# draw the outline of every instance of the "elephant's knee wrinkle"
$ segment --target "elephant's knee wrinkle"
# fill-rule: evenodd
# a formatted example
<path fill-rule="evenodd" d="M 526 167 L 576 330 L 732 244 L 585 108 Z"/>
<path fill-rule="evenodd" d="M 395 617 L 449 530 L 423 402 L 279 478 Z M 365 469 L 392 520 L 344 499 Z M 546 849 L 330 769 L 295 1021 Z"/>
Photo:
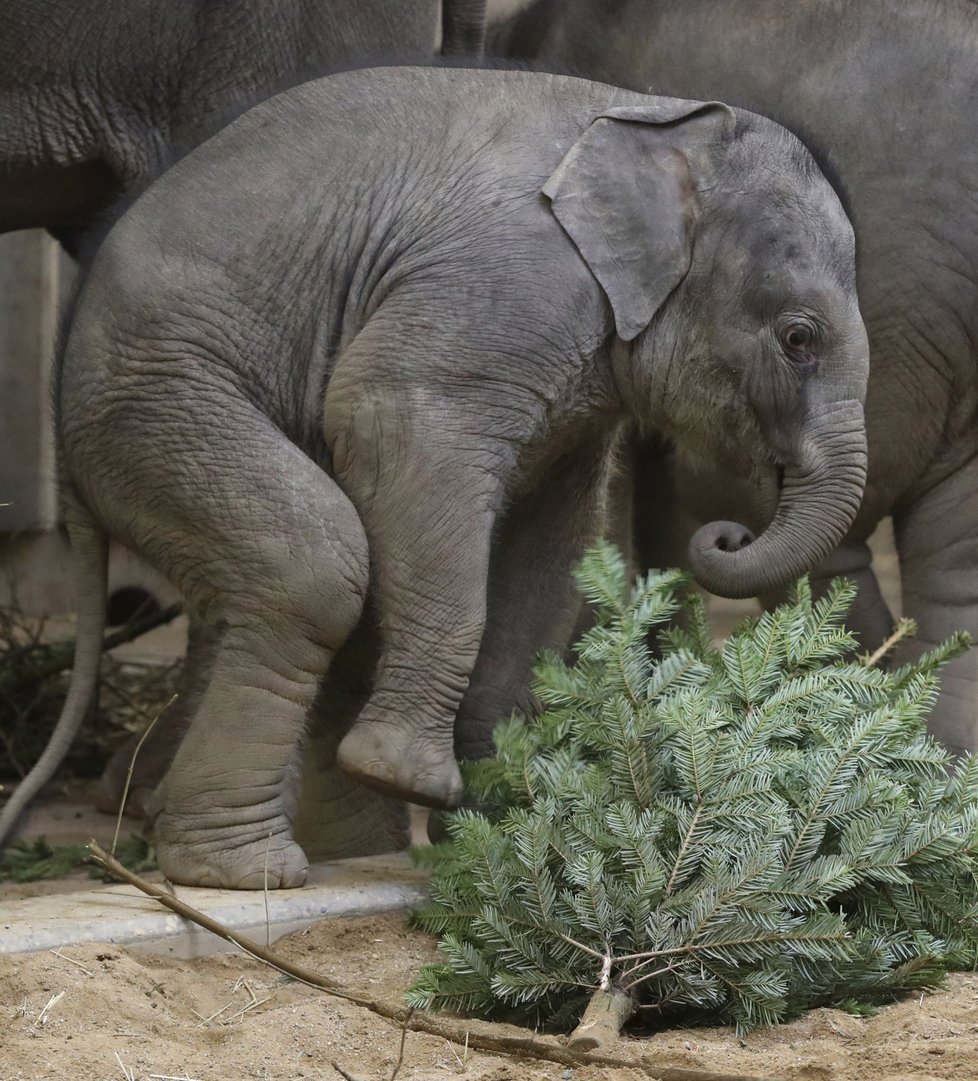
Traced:
<path fill-rule="evenodd" d="M 278 613 L 277 627 L 278 635 L 284 638 L 301 637 L 332 654 L 340 649 L 362 618 L 367 594 L 368 575 L 365 568 L 354 567 L 344 568 L 325 579 L 315 575 L 293 582 L 281 591 L 280 599 L 272 610 Z"/>
<path fill-rule="evenodd" d="M 364 596 L 356 597 L 347 596 L 325 605 L 315 618 L 310 623 L 310 637 L 332 654 L 340 650 L 357 626 L 363 613 Z"/>

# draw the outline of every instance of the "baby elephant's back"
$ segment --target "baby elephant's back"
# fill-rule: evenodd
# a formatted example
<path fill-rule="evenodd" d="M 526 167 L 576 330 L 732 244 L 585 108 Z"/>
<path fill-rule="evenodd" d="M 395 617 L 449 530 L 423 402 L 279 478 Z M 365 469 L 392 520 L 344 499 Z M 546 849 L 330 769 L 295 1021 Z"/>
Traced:
<path fill-rule="evenodd" d="M 238 261 L 263 268 L 266 278 L 276 257 L 284 258 L 292 269 L 309 245 L 319 243 L 319 254 L 341 256 L 373 229 L 387 230 L 410 218 L 419 219 L 432 205 L 461 207 L 508 180 L 535 193 L 591 117 L 610 102 L 643 101 L 643 96 L 579 80 L 536 73 L 458 69 L 388 68 L 343 73 L 296 86 L 254 107 L 185 156 L 134 203 L 111 233 L 97 262 L 103 275 L 123 251 L 159 252 L 165 263 L 193 254 L 198 266 L 227 267 Z M 118 285 L 142 276 L 156 260 L 143 258 L 127 268 Z"/>
<path fill-rule="evenodd" d="M 183 247 L 224 264 L 259 252 L 263 262 L 278 250 L 294 264 L 299 239 L 319 240 L 338 254 L 369 232 L 421 217 L 432 207 L 462 206 L 510 184 L 534 195 L 590 120 L 607 106 L 645 101 L 645 96 L 585 81 L 541 73 L 445 68 L 381 68 L 344 73 L 298 85 L 252 108 L 186 156 L 153 184 L 124 217 L 128 231 L 171 252 Z"/>
<path fill-rule="evenodd" d="M 505 224 L 531 218 L 536 229 L 560 231 L 546 214 L 539 189 L 593 116 L 609 105 L 646 100 L 643 96 L 580 80 L 538 73 L 458 69 L 390 68 L 350 72 L 301 84 L 251 109 L 179 161 L 135 202 L 112 230 L 95 259 L 75 324 L 97 321 L 119 327 L 152 327 L 157 338 L 196 317 L 205 327 L 220 323 L 229 365 L 238 364 L 239 344 L 265 343 L 271 351 L 287 341 L 291 355 L 302 356 L 302 341 L 336 341 L 356 328 L 380 269 L 465 258 L 466 245 L 482 234 L 497 240 Z M 533 245 L 526 228 L 513 227 L 514 244 Z"/>

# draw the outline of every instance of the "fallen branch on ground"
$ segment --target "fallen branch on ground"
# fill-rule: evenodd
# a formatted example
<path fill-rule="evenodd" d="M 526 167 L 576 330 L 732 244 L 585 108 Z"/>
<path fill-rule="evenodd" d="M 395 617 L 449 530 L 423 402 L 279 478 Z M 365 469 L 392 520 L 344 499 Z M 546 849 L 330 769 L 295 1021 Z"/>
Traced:
<path fill-rule="evenodd" d="M 93 840 L 89 845 L 91 860 L 120 880 L 128 883 L 159 902 L 172 911 L 237 946 L 249 955 L 300 982 L 356 1005 L 397 1024 L 405 1031 L 417 1031 L 485 1052 L 548 1061 L 571 1067 L 590 1065 L 635 1069 L 658 1081 L 775 1081 L 761 1076 L 684 1069 L 657 1065 L 648 1056 L 638 1059 L 625 1059 L 607 1055 L 577 1052 L 549 1040 L 531 1037 L 497 1035 L 492 1030 L 499 1027 L 486 1022 L 462 1021 L 411 1009 L 407 1006 L 362 995 L 345 989 L 335 981 L 294 964 L 253 940 L 237 933 L 195 909 L 161 887 L 149 882 L 125 868 Z"/>

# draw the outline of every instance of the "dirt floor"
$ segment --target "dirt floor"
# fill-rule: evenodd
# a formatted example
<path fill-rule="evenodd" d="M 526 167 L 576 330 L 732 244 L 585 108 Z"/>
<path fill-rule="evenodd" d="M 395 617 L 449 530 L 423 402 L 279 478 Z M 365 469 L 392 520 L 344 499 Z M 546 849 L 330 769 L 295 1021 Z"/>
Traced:
<path fill-rule="evenodd" d="M 319 1079 L 340 1080 L 334 1061 L 353 1081 L 389 1081 L 398 1057 L 400 1027 L 369 1012 L 282 977 L 245 955 L 227 955 L 186 963 L 116 947 L 81 946 L 63 952 L 0 957 L 0 1078 L 4 1081 L 143 1079 L 173 1078 L 211 1081 Z M 622 1040 L 614 1055 L 644 1068 L 593 1066 L 570 1069 L 559 1064 L 510 1059 L 464 1049 L 465 1022 L 459 1022 L 459 1043 L 413 1032 L 407 1034 L 399 1081 L 460 1077 L 472 1081 L 557 1081 L 637 1081 L 660 1068 L 721 1072 L 725 1076 L 810 1081 L 913 1081 L 978 1079 L 978 975 L 954 975 L 949 990 L 883 1007 L 876 1017 L 862 1018 L 831 1010 L 816 1010 L 799 1021 L 739 1038 L 729 1029 L 677 1029 L 643 1040 Z M 276 948 L 289 959 L 377 998 L 396 1000 L 435 950 L 427 936 L 407 929 L 403 914 L 327 921 L 281 941 Z"/>

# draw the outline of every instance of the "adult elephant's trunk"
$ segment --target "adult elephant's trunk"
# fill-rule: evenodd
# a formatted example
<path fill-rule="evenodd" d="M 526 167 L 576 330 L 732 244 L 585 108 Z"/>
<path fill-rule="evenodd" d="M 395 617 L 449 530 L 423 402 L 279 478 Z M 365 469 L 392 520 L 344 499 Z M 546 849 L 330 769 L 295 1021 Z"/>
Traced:
<path fill-rule="evenodd" d="M 780 588 L 810 570 L 840 542 L 855 518 L 864 490 L 867 461 L 865 429 L 862 405 L 850 399 L 823 410 L 806 424 L 796 467 L 786 469 L 776 514 L 768 528 L 754 540 L 742 526 L 727 522 L 712 522 L 697 530 L 689 545 L 690 565 L 700 586 L 724 597 L 747 598 Z"/>

